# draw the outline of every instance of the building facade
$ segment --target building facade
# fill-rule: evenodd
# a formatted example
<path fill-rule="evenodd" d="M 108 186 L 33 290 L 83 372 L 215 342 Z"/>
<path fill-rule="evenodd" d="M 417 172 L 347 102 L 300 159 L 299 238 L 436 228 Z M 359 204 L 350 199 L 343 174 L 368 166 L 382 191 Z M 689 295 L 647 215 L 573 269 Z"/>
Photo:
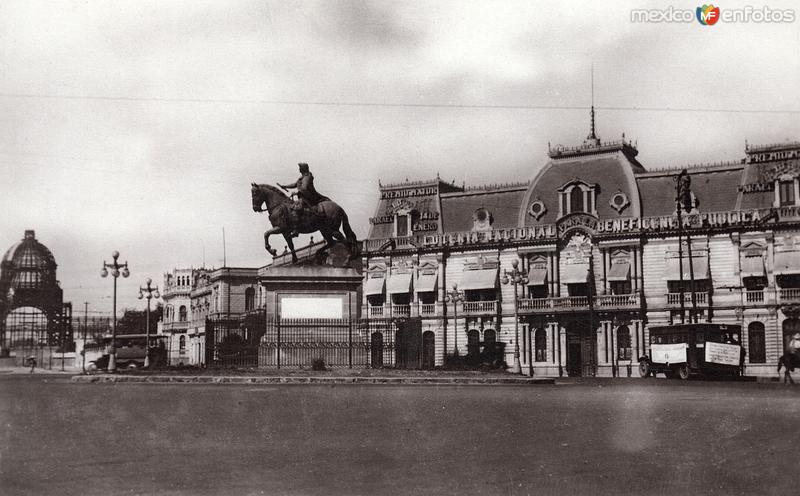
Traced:
<path fill-rule="evenodd" d="M 740 339 L 747 353 L 745 363 L 749 375 L 771 375 L 788 336 L 800 329 L 800 142 L 746 147 L 741 161 L 688 167 L 690 183 L 681 203 L 676 202 L 676 185 L 682 169 L 650 171 L 637 161 L 637 148 L 629 141 L 601 142 L 593 133 L 579 146 L 550 148 L 547 162 L 522 183 L 466 188 L 436 180 L 380 185 L 380 199 L 362 250 L 364 267 L 362 316 L 377 319 L 414 319 L 421 323 L 422 341 L 435 349 L 436 365 L 442 365 L 448 356 L 479 353 L 505 342 L 505 362 L 513 366 L 517 349 L 523 373 L 548 375 L 619 376 L 635 375 L 639 357 L 647 353 L 650 326 L 690 321 L 742 324 Z"/>
<path fill-rule="evenodd" d="M 162 293 L 164 302 L 164 315 L 159 327 L 159 333 L 170 335 L 167 342 L 168 360 L 170 365 L 204 365 L 205 357 L 205 328 L 207 319 L 235 319 L 257 308 L 259 295 L 258 268 L 243 268 L 223 267 L 216 269 L 176 269 L 164 275 L 164 284 Z"/>

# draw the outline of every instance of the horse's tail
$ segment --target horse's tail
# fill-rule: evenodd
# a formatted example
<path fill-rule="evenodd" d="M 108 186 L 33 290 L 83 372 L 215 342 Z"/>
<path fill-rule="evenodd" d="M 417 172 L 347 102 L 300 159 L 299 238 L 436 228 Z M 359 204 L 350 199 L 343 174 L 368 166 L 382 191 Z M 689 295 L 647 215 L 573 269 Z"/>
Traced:
<path fill-rule="evenodd" d="M 352 229 L 350 225 L 348 217 L 345 211 L 342 208 L 342 229 L 347 240 L 351 248 L 351 257 L 354 258 L 358 257 L 360 254 L 360 246 L 356 235 Z"/>

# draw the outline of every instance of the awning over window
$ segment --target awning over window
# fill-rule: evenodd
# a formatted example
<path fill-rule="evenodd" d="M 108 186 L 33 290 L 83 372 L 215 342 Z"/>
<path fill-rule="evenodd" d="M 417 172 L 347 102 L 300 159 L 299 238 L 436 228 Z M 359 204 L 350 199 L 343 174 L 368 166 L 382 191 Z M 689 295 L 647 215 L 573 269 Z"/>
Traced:
<path fill-rule="evenodd" d="M 607 274 L 607 281 L 626 281 L 630 280 L 630 263 L 613 263 L 610 267 Z"/>
<path fill-rule="evenodd" d="M 709 278 L 708 265 L 706 257 L 692 257 L 692 262 L 694 274 L 694 280 L 703 280 Z M 664 279 L 671 281 L 678 281 L 681 279 L 680 272 L 680 258 L 670 258 L 666 260 L 665 274 Z M 690 280 L 690 270 L 689 257 L 683 257 L 683 280 Z"/>
<path fill-rule="evenodd" d="M 571 264 L 565 265 L 561 275 L 561 282 L 566 284 L 587 283 L 589 274 L 589 263 L 585 264 Z"/>
<path fill-rule="evenodd" d="M 385 278 L 381 277 L 371 277 L 367 279 L 365 286 L 364 291 L 367 296 L 376 295 L 380 295 L 384 293 Z"/>
<path fill-rule="evenodd" d="M 742 262 L 742 277 L 763 277 L 765 274 L 763 257 L 759 256 L 752 256 L 750 257 L 745 257 Z"/>
<path fill-rule="evenodd" d="M 405 274 L 392 274 L 389 278 L 387 284 L 387 293 L 392 294 L 396 294 L 409 293 L 411 288 L 412 273 L 407 273 Z"/>
<path fill-rule="evenodd" d="M 794 251 L 792 252 L 776 252 L 775 256 L 774 273 L 777 275 L 800 274 L 800 251 Z"/>
<path fill-rule="evenodd" d="M 480 270 L 468 270 L 463 272 L 461 281 L 458 285 L 458 289 L 467 290 L 493 289 L 497 288 L 498 273 L 497 269 L 482 269 Z"/>
<path fill-rule="evenodd" d="M 416 290 L 418 293 L 423 292 L 435 292 L 437 288 L 437 281 L 438 277 L 436 273 L 431 274 L 420 274 L 417 279 Z"/>
<path fill-rule="evenodd" d="M 547 268 L 531 268 L 528 274 L 528 286 L 537 286 L 546 285 L 547 281 Z"/>

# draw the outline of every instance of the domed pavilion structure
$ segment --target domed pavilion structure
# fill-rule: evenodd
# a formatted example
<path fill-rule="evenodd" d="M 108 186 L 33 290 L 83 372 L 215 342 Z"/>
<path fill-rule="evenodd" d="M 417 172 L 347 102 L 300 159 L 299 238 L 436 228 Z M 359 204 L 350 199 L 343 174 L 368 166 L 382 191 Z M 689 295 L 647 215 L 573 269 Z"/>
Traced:
<path fill-rule="evenodd" d="M 57 264 L 53 255 L 48 248 L 37 240 L 33 230 L 26 230 L 23 239 L 9 248 L 6 252 L 0 264 L 0 357 L 9 357 L 16 358 L 18 362 L 29 356 L 37 357 L 41 360 L 57 349 L 64 350 L 71 342 L 71 305 L 63 303 L 63 292 L 56 277 Z"/>

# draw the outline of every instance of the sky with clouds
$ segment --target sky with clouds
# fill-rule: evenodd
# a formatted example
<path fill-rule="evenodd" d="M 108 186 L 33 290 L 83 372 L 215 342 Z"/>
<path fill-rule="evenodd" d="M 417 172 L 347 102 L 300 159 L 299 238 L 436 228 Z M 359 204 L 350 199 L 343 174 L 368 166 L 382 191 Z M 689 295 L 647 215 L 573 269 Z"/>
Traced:
<path fill-rule="evenodd" d="M 28 228 L 54 253 L 65 298 L 82 311 L 85 300 L 93 311 L 110 311 L 111 281 L 99 277 L 101 265 L 117 249 L 130 264 L 131 278 L 119 281 L 119 307 L 141 307 L 137 289 L 148 276 L 161 285 L 163 273 L 174 267 L 222 266 L 224 226 L 228 266 L 262 266 L 269 262 L 261 234 L 269 227 L 266 215 L 251 211 L 249 183 L 295 181 L 298 162 L 309 162 L 319 190 L 344 206 L 358 235 L 365 236 L 377 201 L 378 183 L 440 177 L 469 185 L 528 180 L 546 161 L 547 144 L 577 144 L 588 134 L 591 66 L 593 70 L 598 135 L 605 140 L 625 136 L 638 141 L 639 159 L 648 168 L 742 158 L 745 142 L 766 143 L 800 139 L 800 23 L 631 23 L 631 8 L 696 8 L 696 3 L 675 2 L 393 1 L 57 1 L 5 0 L 0 9 L 0 250 L 17 242 Z M 767 4 L 724 2 L 722 9 L 747 6 L 794 9 L 794 3 L 771 1 Z"/>

